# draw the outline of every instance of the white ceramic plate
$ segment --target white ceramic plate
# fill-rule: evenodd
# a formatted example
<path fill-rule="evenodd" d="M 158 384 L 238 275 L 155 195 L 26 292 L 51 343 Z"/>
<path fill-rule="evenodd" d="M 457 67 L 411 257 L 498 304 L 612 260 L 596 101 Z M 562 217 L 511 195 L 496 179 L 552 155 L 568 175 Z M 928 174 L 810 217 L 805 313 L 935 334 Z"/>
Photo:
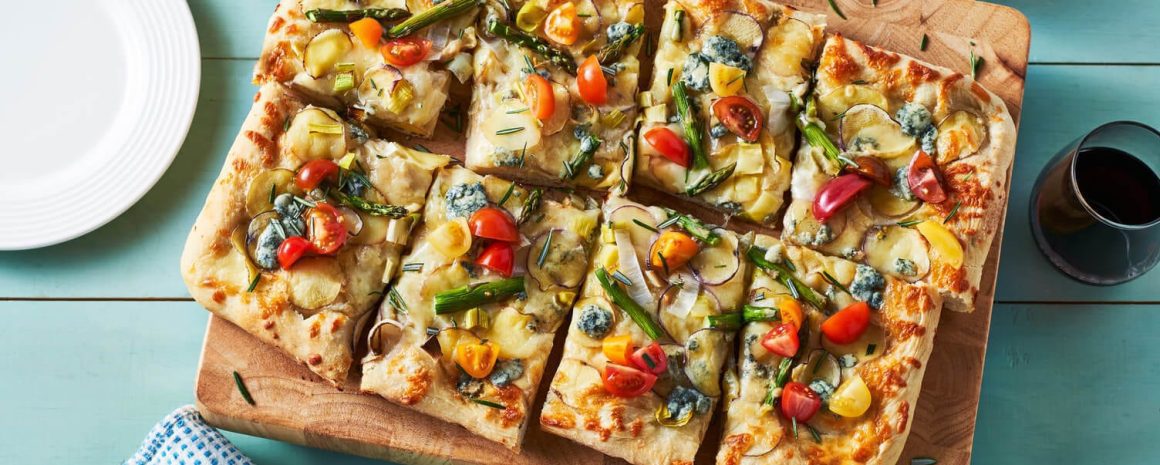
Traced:
<path fill-rule="evenodd" d="M 195 110 L 200 78 L 200 56 L 196 29 L 185 0 L 55 0 L 50 8 L 39 2 L 9 2 L 3 9 L 10 19 L 0 31 L 0 61 L 6 70 L 0 74 L 0 250 L 28 249 L 62 242 L 83 235 L 105 224 L 132 206 L 153 186 L 169 166 L 185 138 Z"/>

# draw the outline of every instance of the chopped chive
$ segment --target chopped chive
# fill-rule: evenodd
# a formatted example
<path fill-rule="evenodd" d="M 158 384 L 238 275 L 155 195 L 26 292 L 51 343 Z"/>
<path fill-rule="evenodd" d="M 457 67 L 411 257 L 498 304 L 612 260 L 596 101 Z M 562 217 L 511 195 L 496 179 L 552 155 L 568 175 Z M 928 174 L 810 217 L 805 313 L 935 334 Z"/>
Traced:
<path fill-rule="evenodd" d="M 845 20 L 848 18 L 844 14 L 839 8 L 834 0 L 827 0 L 830 7 L 841 19 Z M 796 430 L 795 432 L 795 438 L 796 436 Z"/>
<path fill-rule="evenodd" d="M 926 51 L 928 47 L 929 42 L 929 38 L 928 35 L 924 33 L 921 39 L 920 46 L 920 51 Z"/>
<path fill-rule="evenodd" d="M 961 200 L 956 202 L 956 203 L 948 214 L 943 220 L 944 224 L 948 222 L 956 216 L 961 206 Z"/>
<path fill-rule="evenodd" d="M 523 127 L 510 127 L 512 128 L 507 128 L 496 131 L 495 135 L 506 135 L 520 132 L 526 129 Z"/>
<path fill-rule="evenodd" d="M 471 399 L 472 402 L 489 407 L 497 409 L 507 409 L 504 405 L 494 402 L 482 399 Z"/>
<path fill-rule="evenodd" d="M 832 118 L 833 121 L 837 121 L 843 118 L 848 113 L 849 109 L 846 109 Z"/>
<path fill-rule="evenodd" d="M 275 199 L 276 190 L 276 186 L 272 183 L 271 186 L 269 196 L 269 201 L 272 205 L 274 203 Z"/>
<path fill-rule="evenodd" d="M 245 401 L 252 406 L 256 404 L 255 403 L 249 391 L 245 385 L 240 375 L 237 371 L 233 371 L 233 377 L 236 386 Z"/>
<path fill-rule="evenodd" d="M 823 277 L 832 285 L 836 287 L 840 290 L 846 293 L 846 294 L 853 295 L 850 291 L 835 278 L 826 271 L 823 271 Z"/>
<path fill-rule="evenodd" d="M 657 225 L 657 229 L 664 229 L 669 227 L 678 222 L 681 218 L 681 214 L 676 214 L 669 217 L 664 221 Z"/>
<path fill-rule="evenodd" d="M 652 360 L 651 356 L 650 355 L 646 353 L 642 353 L 642 358 L 645 363 L 650 370 L 656 368 L 656 362 Z"/>
<path fill-rule="evenodd" d="M 634 218 L 632 221 L 639 226 L 648 230 L 655 233 L 659 232 L 657 228 L 644 223 L 638 219 Z"/>
<path fill-rule="evenodd" d="M 972 49 L 970 56 L 970 61 L 971 75 L 972 79 L 977 79 L 978 71 L 983 65 L 985 61 L 983 57 L 976 55 Z"/>
<path fill-rule="evenodd" d="M 908 228 L 912 227 L 918 224 L 923 222 L 923 220 L 912 220 L 908 221 L 898 222 L 897 225 L 901 227 Z"/>
<path fill-rule="evenodd" d="M 669 68 L 666 75 L 666 85 L 671 85 L 672 82 L 673 68 Z"/>
<path fill-rule="evenodd" d="M 506 191 L 497 204 L 502 207 L 512 194 L 516 183 L 511 183 Z"/>
<path fill-rule="evenodd" d="M 876 349 L 876 344 L 871 343 L 867 346 L 866 353 L 864 354 L 868 355 L 866 356 L 873 355 Z"/>
<path fill-rule="evenodd" d="M 523 58 L 526 66 L 524 70 L 525 71 L 530 74 L 535 74 L 535 68 L 530 58 L 527 54 L 523 54 Z"/>
<path fill-rule="evenodd" d="M 509 110 L 504 113 L 508 114 L 517 114 L 529 111 L 529 110 L 528 106 L 524 108 L 513 110 Z"/>
<path fill-rule="evenodd" d="M 627 286 L 632 286 L 632 281 L 625 275 L 620 271 L 618 270 L 612 274 L 613 278 Z"/>
<path fill-rule="evenodd" d="M 260 281 L 261 275 L 260 273 L 256 274 L 249 284 L 246 290 L 247 293 L 252 293 Z"/>
<path fill-rule="evenodd" d="M 792 430 L 793 436 L 796 440 L 798 437 L 798 430 L 796 416 L 792 417 L 791 416 Z M 831 4 L 833 4 L 832 1 L 834 0 L 831 0 Z"/>
<path fill-rule="evenodd" d="M 437 335 L 439 333 L 439 329 L 434 327 L 427 327 L 426 329 L 426 333 L 429 337 Z"/>
<path fill-rule="evenodd" d="M 549 230 L 547 237 L 543 246 L 538 256 L 537 261 L 537 266 L 542 267 L 545 261 L 548 254 L 549 250 L 554 234 L 554 229 Z"/>
<path fill-rule="evenodd" d="M 411 263 L 407 263 L 402 266 L 402 271 L 407 272 L 420 272 L 423 268 L 423 263 L 419 262 L 413 262 Z"/>
<path fill-rule="evenodd" d="M 814 427 L 807 423 L 805 425 L 810 432 L 815 442 L 820 444 L 822 442 L 820 434 Z M 877 1 L 875 0 L 875 5 Z"/>
<path fill-rule="evenodd" d="M 286 117 L 283 124 L 283 132 L 287 132 L 289 128 L 291 123 L 292 117 Z"/>

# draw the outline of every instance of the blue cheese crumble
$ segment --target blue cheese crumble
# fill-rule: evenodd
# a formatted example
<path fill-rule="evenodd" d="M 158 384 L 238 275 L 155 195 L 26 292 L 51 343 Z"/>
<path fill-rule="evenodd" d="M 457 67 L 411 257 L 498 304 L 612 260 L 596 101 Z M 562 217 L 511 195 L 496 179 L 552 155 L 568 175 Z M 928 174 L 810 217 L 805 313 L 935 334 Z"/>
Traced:
<path fill-rule="evenodd" d="M 905 134 L 909 136 L 917 137 L 924 133 L 932 124 L 932 115 L 923 105 L 915 103 L 909 102 L 901 107 L 896 113 L 895 118 L 901 126 L 901 131 Z"/>
<path fill-rule="evenodd" d="M 828 401 L 834 392 L 835 391 L 835 387 L 825 380 L 819 379 L 815 379 L 807 386 L 813 391 L 818 394 L 823 401 Z"/>
<path fill-rule="evenodd" d="M 496 387 L 505 387 L 521 377 L 524 372 L 524 367 L 521 359 L 512 359 L 499 362 L 491 373 L 488 378 Z"/>
<path fill-rule="evenodd" d="M 909 259 L 898 257 L 893 264 L 894 268 L 894 271 L 903 276 L 915 276 L 917 273 L 915 262 Z"/>
<path fill-rule="evenodd" d="M 620 21 L 609 26 L 606 31 L 607 41 L 611 43 L 621 39 L 630 33 L 634 27 L 630 24 L 624 21 Z"/>
<path fill-rule="evenodd" d="M 486 206 L 488 202 L 485 190 L 480 182 L 470 183 L 458 184 L 449 188 L 444 197 L 446 204 L 446 210 L 448 217 L 452 218 L 463 217 L 468 217 L 476 211 Z"/>
<path fill-rule="evenodd" d="M 885 285 L 885 279 L 881 274 L 869 266 L 857 263 L 855 276 L 849 287 L 850 292 L 854 297 L 866 302 L 874 309 L 880 309 L 884 301 L 883 292 Z"/>
<path fill-rule="evenodd" d="M 720 138 L 726 136 L 729 132 L 727 128 L 721 123 L 718 123 L 713 125 L 710 129 L 709 133 L 712 138 Z"/>
<path fill-rule="evenodd" d="M 582 309 L 577 321 L 577 327 L 592 339 L 600 339 L 604 337 L 610 329 L 612 325 L 612 313 L 608 310 L 592 304 L 588 304 Z"/>
<path fill-rule="evenodd" d="M 920 137 L 922 150 L 928 154 L 933 155 L 937 152 L 937 145 L 938 131 L 935 126 L 931 125 L 922 134 L 921 139 Z"/>
<path fill-rule="evenodd" d="M 890 188 L 891 194 L 903 200 L 912 201 L 916 200 L 916 199 L 909 187 L 909 182 L 906 167 L 902 167 L 895 172 L 893 182 Z"/>
<path fill-rule="evenodd" d="M 850 354 L 842 354 L 838 359 L 838 363 L 841 368 L 853 368 L 857 363 L 857 359 L 854 355 Z"/>
<path fill-rule="evenodd" d="M 821 246 L 833 240 L 833 233 L 832 229 L 829 225 L 823 224 L 814 234 L 810 234 L 807 232 L 802 232 L 797 235 L 798 242 L 803 245 L 812 246 Z"/>
<path fill-rule="evenodd" d="M 277 253 L 277 249 L 285 239 L 282 229 L 277 227 L 271 221 L 266 227 L 257 239 L 257 244 L 255 248 L 255 260 L 260 267 L 266 269 L 273 269 L 278 267 Z"/>
<path fill-rule="evenodd" d="M 710 61 L 737 68 L 748 71 L 752 68 L 752 59 L 743 52 L 737 42 L 728 38 L 718 35 L 714 35 L 707 38 L 702 47 L 702 52 L 706 57 Z"/>
<path fill-rule="evenodd" d="M 682 418 L 696 414 L 701 415 L 707 413 L 710 409 L 712 404 L 710 399 L 694 389 L 688 388 L 681 386 L 677 386 L 669 395 L 667 402 L 667 408 L 671 418 Z"/>
<path fill-rule="evenodd" d="M 695 51 L 687 56 L 682 67 L 681 80 L 686 86 L 692 89 L 703 92 L 710 89 L 709 78 L 709 59 L 704 55 Z"/>
<path fill-rule="evenodd" d="M 593 164 L 588 167 L 587 174 L 591 179 L 602 179 L 604 176 L 603 168 L 599 165 Z"/>

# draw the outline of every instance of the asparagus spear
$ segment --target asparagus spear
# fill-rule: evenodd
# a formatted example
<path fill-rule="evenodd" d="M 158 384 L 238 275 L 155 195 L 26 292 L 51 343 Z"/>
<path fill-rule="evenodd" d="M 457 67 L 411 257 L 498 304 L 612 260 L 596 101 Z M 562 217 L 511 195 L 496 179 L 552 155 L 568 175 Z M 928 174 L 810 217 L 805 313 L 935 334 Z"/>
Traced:
<path fill-rule="evenodd" d="M 759 268 L 776 273 L 776 278 L 780 281 L 794 294 L 795 298 L 799 298 L 803 299 L 818 309 L 823 309 L 825 304 L 825 298 L 793 276 L 789 269 L 784 264 L 778 263 L 774 263 L 765 259 L 766 250 L 756 246 L 751 246 L 746 253 L 747 258 Z"/>
<path fill-rule="evenodd" d="M 598 61 L 603 65 L 609 65 L 616 62 L 628 47 L 645 33 L 643 24 L 637 24 L 627 33 L 616 41 L 609 42 L 602 47 L 597 53 Z"/>
<path fill-rule="evenodd" d="M 529 193 L 521 207 L 520 215 L 516 225 L 521 225 L 530 219 L 531 215 L 539 206 L 542 195 L 542 189 L 534 189 Z"/>
<path fill-rule="evenodd" d="M 364 212 L 374 216 L 383 216 L 393 218 L 401 218 L 407 215 L 408 211 L 404 207 L 380 203 L 372 202 L 361 197 L 347 194 L 340 191 L 335 190 L 330 192 L 339 202 L 339 203 Z"/>
<path fill-rule="evenodd" d="M 815 122 L 810 119 L 809 115 L 814 113 L 816 104 L 814 99 L 810 99 L 806 104 L 804 112 L 800 113 L 795 122 L 798 128 L 804 136 L 808 145 L 822 148 L 826 157 L 835 162 L 841 164 L 845 163 L 840 158 L 841 152 L 837 146 L 829 139 L 824 130 Z"/>
<path fill-rule="evenodd" d="M 487 28 L 488 32 L 495 36 L 528 49 L 544 57 L 570 74 L 575 75 L 577 71 L 577 65 L 574 58 L 568 53 L 554 47 L 543 39 L 514 28 L 507 24 L 501 22 L 495 17 L 488 19 Z"/>
<path fill-rule="evenodd" d="M 437 315 L 452 313 L 477 307 L 490 303 L 494 303 L 505 299 L 511 296 L 525 291 L 524 277 L 520 276 L 474 285 L 466 286 L 436 293 L 434 299 L 434 308 Z"/>
<path fill-rule="evenodd" d="M 598 138 L 585 131 L 581 134 L 580 141 L 580 147 L 576 155 L 564 163 L 565 172 L 564 174 L 567 179 L 573 179 L 580 171 L 585 166 L 590 163 L 595 153 L 603 142 Z"/>
<path fill-rule="evenodd" d="M 716 315 L 711 315 L 708 317 L 711 327 L 732 330 L 738 329 L 746 323 L 765 321 L 772 321 L 778 319 L 779 315 L 777 309 L 768 307 L 763 307 L 745 304 L 741 312 L 733 312 Z"/>
<path fill-rule="evenodd" d="M 601 286 L 612 302 L 619 307 L 653 340 L 659 340 L 663 331 L 646 310 L 636 302 L 617 284 L 613 283 L 607 271 L 602 267 L 596 270 L 595 274 Z"/>
<path fill-rule="evenodd" d="M 670 218 L 676 217 L 676 222 L 691 235 L 695 238 L 708 245 L 716 245 L 720 238 L 716 233 L 701 221 L 694 217 L 680 213 L 674 210 L 665 208 L 665 210 Z"/>
<path fill-rule="evenodd" d="M 686 187 L 686 194 L 689 196 L 696 196 L 715 187 L 732 175 L 736 167 L 736 162 L 713 172 L 703 175 L 696 181 L 692 184 Z"/>
<path fill-rule="evenodd" d="M 672 93 L 679 119 L 685 134 L 685 138 L 692 152 L 692 170 L 701 170 L 709 167 L 709 162 L 702 143 L 703 128 L 700 121 L 693 113 L 685 84 L 679 80 L 672 88 Z"/>
<path fill-rule="evenodd" d="M 388 38 L 397 38 L 409 35 L 420 29 L 440 21 L 461 15 L 482 4 L 482 0 L 448 0 L 434 6 L 429 9 L 412 16 L 387 30 L 383 35 Z"/>
<path fill-rule="evenodd" d="M 382 21 L 397 20 L 410 16 L 410 12 L 404 9 L 398 8 L 369 8 L 365 9 L 342 10 L 324 9 L 312 9 L 305 12 L 305 16 L 312 22 L 352 22 L 364 18 L 371 18 Z"/>

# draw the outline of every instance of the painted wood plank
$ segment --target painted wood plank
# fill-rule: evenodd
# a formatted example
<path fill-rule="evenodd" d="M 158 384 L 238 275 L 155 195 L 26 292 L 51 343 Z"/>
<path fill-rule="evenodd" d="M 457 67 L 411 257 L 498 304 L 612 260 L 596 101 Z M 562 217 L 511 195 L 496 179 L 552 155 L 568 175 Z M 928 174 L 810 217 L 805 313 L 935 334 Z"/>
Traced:
<path fill-rule="evenodd" d="M 1097 287 L 1076 282 L 1054 269 L 1038 250 L 1032 238 L 1028 222 L 1030 192 L 1036 178 L 1054 154 L 1088 131 L 1108 121 L 1126 119 L 1138 120 L 1154 126 L 1160 126 L 1160 93 L 1154 84 L 1160 81 L 1160 67 L 1032 66 L 1029 71 L 1006 223 L 996 298 L 1000 301 L 1158 301 L 1160 297 L 1156 290 L 1160 282 L 1160 271 L 1155 270 L 1130 283 L 1113 287 Z"/>
<path fill-rule="evenodd" d="M 278 0 L 189 0 L 189 5 L 198 31 L 202 56 L 215 59 L 226 58 L 243 58 L 253 61 L 260 53 L 265 30 Z"/>
<path fill-rule="evenodd" d="M 31 297 L 187 297 L 188 293 L 180 277 L 178 263 L 185 239 L 197 215 L 248 110 L 256 88 L 249 83 L 250 62 L 208 60 L 203 62 L 201 91 L 197 109 L 188 137 L 173 164 L 155 187 L 137 204 L 126 213 L 93 233 L 63 244 L 41 249 L 15 252 L 0 252 L 0 298 Z"/>

